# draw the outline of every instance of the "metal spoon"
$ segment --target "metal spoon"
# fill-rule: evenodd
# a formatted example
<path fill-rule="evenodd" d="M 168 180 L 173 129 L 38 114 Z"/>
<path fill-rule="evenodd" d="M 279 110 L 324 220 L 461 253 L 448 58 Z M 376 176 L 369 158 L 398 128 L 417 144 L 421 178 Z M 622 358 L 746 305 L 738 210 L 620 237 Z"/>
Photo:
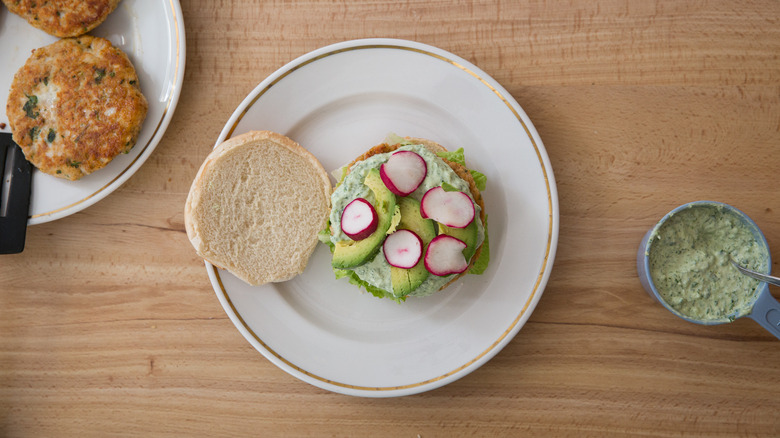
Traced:
<path fill-rule="evenodd" d="M 780 278 L 769 275 L 756 272 L 746 268 L 742 266 L 732 259 L 730 259 L 731 263 L 742 273 L 753 278 L 776 286 L 780 286 Z"/>

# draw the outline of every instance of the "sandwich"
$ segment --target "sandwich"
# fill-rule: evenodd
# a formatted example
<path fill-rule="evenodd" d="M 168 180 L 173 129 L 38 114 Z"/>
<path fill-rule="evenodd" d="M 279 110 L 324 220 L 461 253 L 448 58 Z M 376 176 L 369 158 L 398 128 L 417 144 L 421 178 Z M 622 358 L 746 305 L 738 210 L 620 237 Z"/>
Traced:
<path fill-rule="evenodd" d="M 410 297 L 427 296 L 445 288 L 467 273 L 482 274 L 487 267 L 489 256 L 485 207 L 481 192 L 485 189 L 486 177 L 479 172 L 467 169 L 462 148 L 451 152 L 435 142 L 419 138 L 402 138 L 391 134 L 385 142 L 374 147 L 336 172 L 337 184 L 330 198 L 331 207 L 327 225 L 319 234 L 320 241 L 329 246 L 332 253 L 332 265 L 336 278 L 345 278 L 379 298 L 387 298 L 400 302 Z"/>

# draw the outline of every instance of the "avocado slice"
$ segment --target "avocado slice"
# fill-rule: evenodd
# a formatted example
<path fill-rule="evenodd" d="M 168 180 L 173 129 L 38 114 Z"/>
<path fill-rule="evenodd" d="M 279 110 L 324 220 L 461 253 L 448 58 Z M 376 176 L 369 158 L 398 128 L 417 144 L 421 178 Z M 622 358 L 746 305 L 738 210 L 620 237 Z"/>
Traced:
<path fill-rule="evenodd" d="M 375 194 L 375 208 L 378 219 L 377 229 L 370 235 L 364 239 L 357 241 L 348 240 L 335 243 L 332 264 L 334 268 L 344 269 L 357 267 L 373 259 L 382 244 L 391 225 L 396 203 L 396 197 L 382 182 L 378 168 L 374 168 L 369 171 L 363 183 Z"/>
<path fill-rule="evenodd" d="M 445 234 L 463 241 L 466 245 L 466 247 L 463 251 L 463 255 L 467 261 L 471 261 L 471 259 L 474 255 L 478 238 L 478 230 L 476 222 L 478 220 L 476 216 L 473 221 L 464 228 L 460 228 L 448 227 L 439 223 L 439 230 L 440 234 Z"/>
<path fill-rule="evenodd" d="M 401 214 L 401 220 L 397 228 L 410 230 L 417 234 L 423 242 L 423 256 L 428 244 L 436 235 L 434 220 L 422 218 L 420 211 L 420 202 L 413 198 L 407 197 L 398 198 L 398 204 Z M 391 267 L 391 275 L 392 291 L 395 296 L 406 296 L 422 284 L 429 274 L 424 265 L 424 256 L 420 260 L 414 267 L 407 269 Z"/>

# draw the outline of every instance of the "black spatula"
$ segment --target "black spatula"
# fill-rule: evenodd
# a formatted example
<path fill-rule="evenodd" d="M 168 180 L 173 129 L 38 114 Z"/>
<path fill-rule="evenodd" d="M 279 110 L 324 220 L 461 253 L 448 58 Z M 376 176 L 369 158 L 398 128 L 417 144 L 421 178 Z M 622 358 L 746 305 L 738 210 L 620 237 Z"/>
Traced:
<path fill-rule="evenodd" d="M 25 243 L 26 229 L 29 213 L 29 206 L 31 190 L 31 179 L 32 165 L 26 160 L 22 151 L 14 142 L 10 133 L 0 133 L 0 170 L 2 178 L 0 182 L 0 254 L 10 254 L 23 252 Z"/>

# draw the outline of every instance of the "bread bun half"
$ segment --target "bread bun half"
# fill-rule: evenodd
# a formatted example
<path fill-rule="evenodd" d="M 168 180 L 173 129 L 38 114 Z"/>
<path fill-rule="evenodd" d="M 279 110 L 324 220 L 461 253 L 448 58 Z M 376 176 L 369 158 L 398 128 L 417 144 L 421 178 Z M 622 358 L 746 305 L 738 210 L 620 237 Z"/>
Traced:
<path fill-rule="evenodd" d="M 257 285 L 288 280 L 303 272 L 318 241 L 317 234 L 325 226 L 330 210 L 331 183 L 326 172 L 320 163 L 312 154 L 297 143 L 283 135 L 268 131 L 253 131 L 229 139 L 217 146 L 207 157 L 197 173 L 187 197 L 184 216 L 187 235 L 198 255 L 219 268 L 225 269 L 251 285 Z"/>

